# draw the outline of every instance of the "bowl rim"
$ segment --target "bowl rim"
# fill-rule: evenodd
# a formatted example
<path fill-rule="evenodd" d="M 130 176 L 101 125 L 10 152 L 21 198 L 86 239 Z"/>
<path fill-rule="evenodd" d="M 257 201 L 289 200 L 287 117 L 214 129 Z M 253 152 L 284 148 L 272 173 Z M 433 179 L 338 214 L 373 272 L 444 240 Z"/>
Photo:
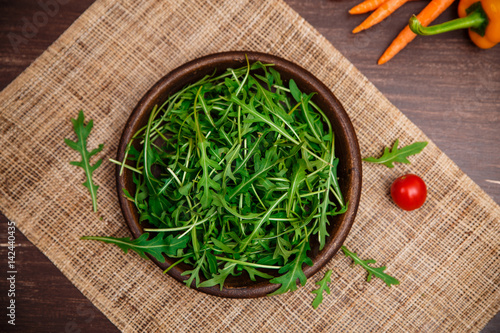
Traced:
<path fill-rule="evenodd" d="M 362 174 L 360 150 L 355 130 L 345 110 L 331 90 L 311 73 L 298 65 L 275 55 L 250 51 L 231 51 L 211 54 L 192 60 L 174 69 L 155 83 L 141 99 L 130 115 L 124 127 L 117 151 L 117 160 L 121 162 L 124 158 L 126 147 L 140 123 L 143 115 L 149 113 L 160 95 L 170 86 L 184 77 L 206 67 L 230 61 L 246 62 L 245 55 L 250 62 L 260 61 L 264 63 L 272 63 L 282 71 L 284 69 L 296 76 L 306 80 L 323 99 L 331 106 L 344 133 L 347 138 L 348 152 L 350 156 L 349 172 L 352 176 L 348 193 L 344 195 L 349 204 L 347 211 L 342 216 L 342 221 L 336 233 L 328 237 L 325 246 L 313 260 L 313 266 L 305 266 L 303 270 L 307 278 L 311 277 L 325 265 L 335 254 L 340 248 L 347 236 L 353 224 L 359 204 L 361 193 Z M 279 288 L 280 284 L 272 284 L 268 281 L 248 286 L 232 288 L 225 287 L 221 289 L 217 286 L 209 287 L 199 287 L 191 286 L 191 288 L 216 296 L 234 298 L 249 298 L 265 296 Z M 126 222 L 134 238 L 138 238 L 143 232 L 142 227 L 134 213 L 135 206 L 123 195 L 122 189 L 126 187 L 126 178 L 127 169 L 120 175 L 121 166 L 117 165 L 116 170 L 117 193 L 121 209 Z M 184 285 L 183 281 L 189 277 L 180 275 L 183 271 L 176 265 L 167 273 Z M 173 262 L 167 257 L 165 263 L 161 263 L 151 256 L 147 256 L 161 268 L 165 269 Z M 337 137 L 338 131 L 334 131 Z"/>

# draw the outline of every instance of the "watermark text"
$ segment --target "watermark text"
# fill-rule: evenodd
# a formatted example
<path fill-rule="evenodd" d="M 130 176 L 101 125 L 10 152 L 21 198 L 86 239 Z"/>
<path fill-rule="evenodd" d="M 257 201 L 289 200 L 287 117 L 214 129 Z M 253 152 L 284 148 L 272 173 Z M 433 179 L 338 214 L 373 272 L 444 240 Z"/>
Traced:
<path fill-rule="evenodd" d="M 7 226 L 7 279 L 8 283 L 7 294 L 8 303 L 7 310 L 8 324 L 15 325 L 16 313 L 16 276 L 17 272 L 16 267 L 16 230 L 14 221 L 8 221 Z"/>
<path fill-rule="evenodd" d="M 23 17 L 21 20 L 23 24 L 20 33 L 8 32 L 7 37 L 15 53 L 19 53 L 19 46 L 28 44 L 29 40 L 35 38 L 40 30 L 42 28 L 48 24 L 50 18 L 56 16 L 59 12 L 60 6 L 68 3 L 72 0 L 37 0 L 37 3 L 41 10 L 35 12 L 31 18 Z"/>

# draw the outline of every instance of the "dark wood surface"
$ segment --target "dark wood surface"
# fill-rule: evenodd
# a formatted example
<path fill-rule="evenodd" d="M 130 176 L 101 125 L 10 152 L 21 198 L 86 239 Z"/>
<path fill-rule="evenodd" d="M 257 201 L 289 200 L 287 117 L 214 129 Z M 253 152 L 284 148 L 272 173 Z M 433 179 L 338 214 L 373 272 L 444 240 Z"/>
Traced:
<path fill-rule="evenodd" d="M 409 2 L 385 21 L 367 31 L 354 35 L 349 32 L 367 16 L 350 16 L 346 11 L 361 0 L 330 1 L 326 0 L 285 0 L 288 4 L 307 20 L 345 56 L 394 104 L 419 127 L 486 192 L 498 203 L 500 199 L 500 106 L 500 46 L 485 51 L 473 46 L 464 30 L 427 38 L 418 38 L 387 64 L 379 67 L 375 62 L 403 27 L 412 13 L 418 13 L 428 1 Z M 18 231 L 16 231 L 16 327 L 6 325 L 7 271 L 7 219 L 0 216 L 0 295 L 2 312 L 0 322 L 0 332 L 116 332 L 117 328 L 77 290 L 47 258 Z M 0 89 L 4 88 L 38 57 L 94 1 L 90 0 L 64 0 L 37 32 L 17 45 L 17 53 L 11 41 L 13 33 L 20 37 L 26 21 L 31 22 L 43 9 L 40 4 L 53 0 L 0 0 Z M 483 332 L 500 332 L 500 314 L 487 325 Z M 456 3 L 436 21 L 439 22 L 456 17 Z"/>

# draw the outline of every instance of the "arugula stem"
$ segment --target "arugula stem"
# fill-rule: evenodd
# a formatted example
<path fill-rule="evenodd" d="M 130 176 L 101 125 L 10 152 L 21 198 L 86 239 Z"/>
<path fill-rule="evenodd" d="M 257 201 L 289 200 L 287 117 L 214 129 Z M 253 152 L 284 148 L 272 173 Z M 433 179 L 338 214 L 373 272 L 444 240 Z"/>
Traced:
<path fill-rule="evenodd" d="M 279 269 L 282 267 L 280 266 L 276 266 L 266 265 L 251 263 L 239 260 L 237 260 L 225 257 L 217 257 L 218 260 L 226 261 L 229 262 L 236 263 L 240 265 L 245 266 L 255 267 L 267 269 Z"/>
<path fill-rule="evenodd" d="M 171 168 L 167 168 L 167 170 L 173 177 L 177 182 L 179 186 L 182 186 L 183 184 L 181 181 L 173 171 Z"/>
<path fill-rule="evenodd" d="M 123 160 L 123 161 L 121 164 L 120 162 L 121 166 L 120 170 L 119 175 L 122 176 L 124 168 L 125 168 L 125 161 L 127 160 L 129 152 L 130 151 L 133 140 L 133 139 L 129 141 L 126 148 L 125 153 Z M 111 159 L 110 160 L 111 162 Z"/>
<path fill-rule="evenodd" d="M 167 274 L 168 272 L 169 271 L 176 266 L 187 259 L 188 258 L 184 257 L 178 260 L 174 263 L 169 266 L 168 268 L 163 271 L 163 274 Z"/>
<path fill-rule="evenodd" d="M 260 228 L 261 226 L 269 217 L 278 204 L 287 197 L 288 193 L 284 193 L 281 197 L 274 202 L 274 203 L 260 219 L 252 232 L 246 239 L 242 244 L 240 251 L 241 252 L 247 247 L 249 243 L 255 235 Z"/>
<path fill-rule="evenodd" d="M 139 170 L 133 167 L 126 164 L 124 163 L 126 162 L 120 162 L 116 160 L 109 158 L 108 160 L 113 163 L 119 165 L 123 168 L 126 168 L 132 171 L 142 175 L 142 171 Z"/>
<path fill-rule="evenodd" d="M 206 218 L 190 225 L 180 227 L 168 228 L 144 228 L 145 233 L 146 232 L 168 232 L 179 231 L 188 229 L 188 233 L 192 228 L 196 226 L 204 223 L 214 216 L 216 213 L 214 212 L 213 214 Z M 177 238 L 181 238 L 185 235 L 183 234 Z"/>

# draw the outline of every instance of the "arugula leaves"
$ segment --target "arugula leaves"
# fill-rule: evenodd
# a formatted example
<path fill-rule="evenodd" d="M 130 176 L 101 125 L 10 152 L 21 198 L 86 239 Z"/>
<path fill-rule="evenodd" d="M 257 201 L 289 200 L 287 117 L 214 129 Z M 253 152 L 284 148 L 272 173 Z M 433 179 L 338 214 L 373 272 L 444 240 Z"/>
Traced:
<path fill-rule="evenodd" d="M 331 282 L 330 278 L 332 273 L 332 270 L 328 270 L 320 281 L 317 281 L 315 284 L 319 286 L 319 288 L 315 290 L 312 290 L 311 293 L 316 294 L 316 296 L 313 301 L 312 304 L 313 308 L 316 309 L 322 303 L 323 299 L 323 294 L 324 290 L 327 294 L 330 294 L 330 290 L 327 284 Z"/>
<path fill-rule="evenodd" d="M 399 139 L 396 140 L 391 150 L 386 147 L 383 154 L 380 158 L 376 158 L 372 157 L 363 158 L 363 161 L 380 164 L 382 164 L 390 168 L 394 167 L 393 163 L 399 162 L 400 163 L 411 164 L 407 157 L 420 153 L 424 149 L 428 142 L 416 142 L 410 145 L 404 147 L 398 150 Z"/>
<path fill-rule="evenodd" d="M 80 110 L 77 119 L 71 119 L 74 130 L 77 136 L 77 141 L 73 141 L 69 139 L 64 139 L 65 143 L 72 149 L 80 153 L 82 160 L 80 161 L 71 161 L 70 164 L 80 167 L 85 170 L 86 180 L 83 184 L 83 186 L 87 187 L 90 193 L 92 201 L 93 211 L 97 213 L 97 191 L 99 186 L 94 184 L 92 177 L 93 172 L 101 165 L 102 159 L 97 160 L 94 165 L 90 165 L 90 159 L 102 150 L 104 145 L 100 143 L 98 147 L 89 152 L 87 149 L 87 140 L 93 127 L 93 120 L 90 120 L 86 127 L 84 124 L 85 118 L 82 110 Z"/>
<path fill-rule="evenodd" d="M 386 266 L 375 268 L 370 266 L 369 264 L 373 264 L 377 262 L 373 259 L 361 260 L 356 253 L 349 251 L 344 245 L 341 248 L 345 255 L 353 260 L 354 264 L 358 264 L 362 266 L 368 273 L 367 282 L 370 282 L 372 277 L 374 276 L 381 279 L 385 282 L 387 286 L 395 285 L 399 285 L 399 281 L 395 278 L 385 273 Z"/>
<path fill-rule="evenodd" d="M 198 285 L 200 287 L 210 287 L 215 285 L 219 285 L 221 291 L 223 288 L 223 286 L 226 278 L 230 275 L 234 275 L 234 271 L 237 264 L 228 262 L 223 269 L 220 270 L 218 274 L 212 275 L 214 276 L 210 279 L 203 282 Z"/>
<path fill-rule="evenodd" d="M 303 94 L 292 79 L 285 83 L 271 65 L 257 62 L 242 68 L 230 69 L 220 74 L 208 76 L 174 93 L 162 104 L 153 109 L 146 125 L 138 131 L 128 145 L 126 160 L 119 162 L 128 172 L 132 172 L 135 189 L 123 193 L 135 205 L 146 232 L 154 232 L 158 235 L 150 241 L 143 237 L 134 241 L 115 240 L 103 237 L 85 238 L 114 243 L 125 250 L 131 249 L 143 256 L 148 253 L 158 258 L 166 255 L 191 266 L 184 274 L 186 286 L 207 287 L 219 286 L 222 290 L 226 279 L 246 273 L 253 280 L 267 280 L 279 286 L 273 295 L 295 290 L 306 282 L 303 266 L 313 264 L 308 255 L 311 237 L 318 237 L 321 248 L 326 244 L 328 225 L 332 216 L 344 213 L 348 207 L 341 194 L 337 170 L 339 160 L 334 153 L 334 135 L 331 125 L 320 109 L 311 100 L 313 94 Z"/>
<path fill-rule="evenodd" d="M 393 277 L 385 273 L 384 272 L 386 268 L 385 266 L 376 268 L 369 265 L 370 264 L 376 263 L 376 261 L 372 259 L 366 260 L 361 260 L 357 255 L 357 254 L 350 251 L 343 245 L 341 248 L 345 256 L 352 258 L 355 264 L 359 264 L 368 271 L 367 282 L 370 282 L 373 276 L 377 277 L 383 280 L 389 287 L 392 285 L 399 285 L 399 281 Z M 320 287 L 310 292 L 316 295 L 312 303 L 313 308 L 315 309 L 322 303 L 323 299 L 323 294 L 324 290 L 327 294 L 330 294 L 330 290 L 327 284 L 331 282 L 330 277 L 331 279 L 332 270 L 328 270 L 320 281 L 314 283 Z"/>
<path fill-rule="evenodd" d="M 148 240 L 149 236 L 149 233 L 143 233 L 138 239 L 132 239 L 127 237 L 123 238 L 104 237 L 94 236 L 85 236 L 80 238 L 83 240 L 98 240 L 107 243 L 115 244 L 123 250 L 125 254 L 130 250 L 132 250 L 139 254 L 143 259 L 149 259 L 145 254 L 150 254 L 157 260 L 160 262 L 165 262 L 165 258 L 163 254 L 173 257 L 177 256 L 178 250 L 185 249 L 190 238 L 184 237 L 179 239 L 175 238 L 171 235 L 165 238 L 165 234 L 160 233 L 150 240 Z"/>
<path fill-rule="evenodd" d="M 268 295 L 269 296 L 280 294 L 284 293 L 288 291 L 295 291 L 297 288 L 297 280 L 299 280 L 301 285 L 304 286 L 307 280 L 307 279 L 302 269 L 303 264 L 306 264 L 312 267 L 313 263 L 309 256 L 308 258 L 306 252 L 311 249 L 309 243 L 304 241 L 298 250 L 295 260 L 291 261 L 282 267 L 279 271 L 279 274 L 284 274 L 269 281 L 272 283 L 281 284 L 280 288 L 274 292 Z"/>

